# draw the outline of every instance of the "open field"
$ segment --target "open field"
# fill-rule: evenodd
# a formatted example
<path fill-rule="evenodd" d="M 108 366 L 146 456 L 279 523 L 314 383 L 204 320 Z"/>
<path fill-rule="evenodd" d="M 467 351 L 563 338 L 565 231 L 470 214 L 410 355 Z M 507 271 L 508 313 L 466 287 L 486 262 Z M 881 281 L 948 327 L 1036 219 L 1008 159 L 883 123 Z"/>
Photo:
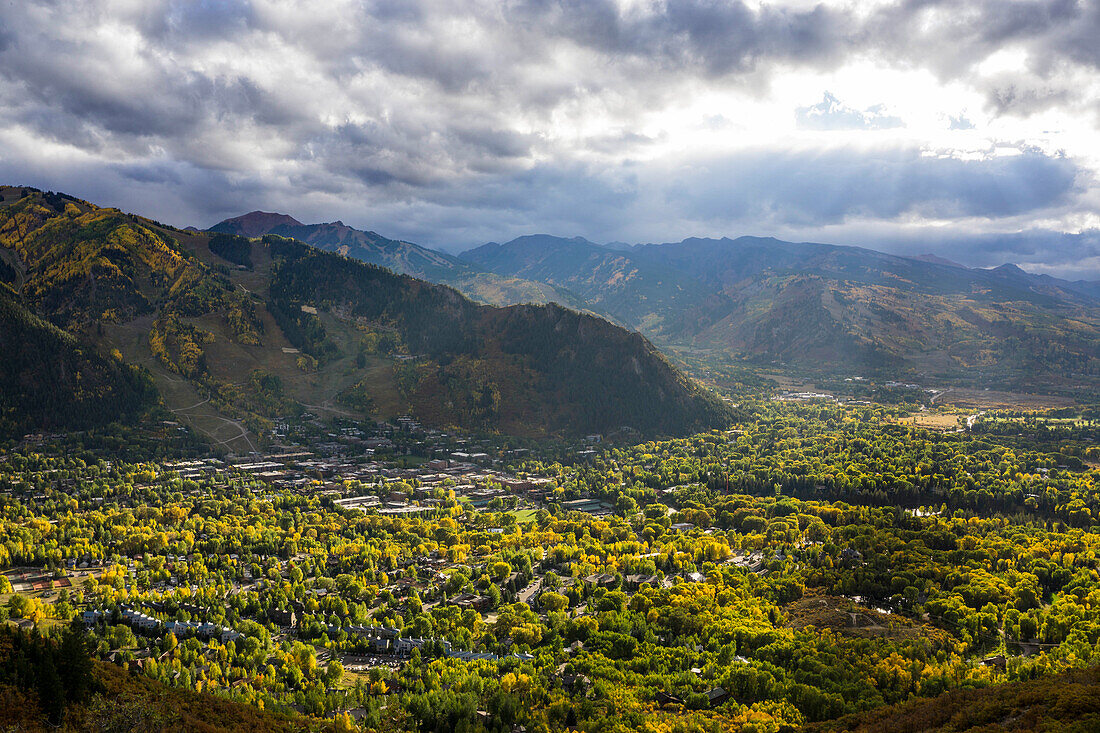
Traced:
<path fill-rule="evenodd" d="M 960 420 L 965 421 L 967 414 L 962 412 L 932 413 L 914 413 L 907 417 L 896 420 L 900 424 L 935 430 L 949 431 L 960 427 Z"/>
<path fill-rule="evenodd" d="M 814 381 L 791 375 L 782 373 L 770 373 L 760 372 L 759 376 L 776 382 L 781 390 L 789 392 L 810 391 L 817 391 L 817 387 Z"/>
<path fill-rule="evenodd" d="M 950 637 L 946 632 L 926 624 L 920 624 L 901 616 L 880 611 L 862 606 L 845 597 L 817 594 L 812 591 L 802 598 L 784 607 L 790 628 L 813 627 L 817 629 L 828 628 L 835 633 L 851 637 L 868 638 L 880 637 L 896 639 L 927 638 L 931 641 L 945 641 Z"/>
<path fill-rule="evenodd" d="M 535 519 L 537 512 L 535 509 L 524 509 L 520 510 L 516 510 L 509 513 L 516 517 L 517 521 L 523 523 L 536 521 Z"/>

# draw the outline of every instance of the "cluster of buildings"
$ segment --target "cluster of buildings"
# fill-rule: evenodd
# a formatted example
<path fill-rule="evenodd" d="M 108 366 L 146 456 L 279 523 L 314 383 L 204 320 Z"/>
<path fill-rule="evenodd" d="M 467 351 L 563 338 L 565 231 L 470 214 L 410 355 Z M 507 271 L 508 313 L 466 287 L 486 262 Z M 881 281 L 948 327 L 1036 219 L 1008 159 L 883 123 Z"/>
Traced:
<path fill-rule="evenodd" d="M 277 490 L 329 497 L 336 505 L 347 508 L 375 509 L 384 514 L 413 514 L 430 512 L 445 503 L 439 493 L 453 490 L 458 498 L 467 500 L 474 509 L 485 509 L 496 499 L 512 496 L 537 504 L 548 499 L 556 485 L 553 478 L 519 476 L 485 465 L 491 461 L 487 454 L 456 451 L 444 458 L 435 458 L 417 467 L 399 467 L 370 458 L 318 457 L 313 452 L 297 451 L 264 456 L 260 459 L 217 466 L 213 459 L 165 464 L 184 478 L 214 475 L 222 471 L 246 475 L 260 480 Z M 607 508 L 593 506 L 597 511 Z"/>
<path fill-rule="evenodd" d="M 193 636 L 206 640 L 217 639 L 223 643 L 241 638 L 242 634 L 232 629 L 207 622 L 169 620 L 163 621 L 143 612 L 127 607 L 121 607 L 118 613 L 118 621 L 147 636 L 159 636 L 171 633 L 178 638 Z M 85 626 L 92 627 L 110 620 L 110 616 L 101 611 L 90 609 L 83 612 L 82 619 Z"/>

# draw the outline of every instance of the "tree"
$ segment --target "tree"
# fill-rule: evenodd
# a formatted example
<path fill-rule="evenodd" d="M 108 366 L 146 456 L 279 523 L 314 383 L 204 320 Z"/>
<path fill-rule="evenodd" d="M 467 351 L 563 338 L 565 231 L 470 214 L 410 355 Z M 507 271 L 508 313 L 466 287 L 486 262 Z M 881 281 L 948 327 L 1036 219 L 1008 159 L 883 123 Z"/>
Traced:
<path fill-rule="evenodd" d="M 539 601 L 543 609 L 552 612 L 563 611 L 568 605 L 568 601 L 567 597 L 558 593 L 551 591 L 543 592 L 539 597 Z"/>
<path fill-rule="evenodd" d="M 39 657 L 36 671 L 37 675 L 37 689 L 40 703 L 43 710 L 52 724 L 56 725 L 60 722 L 66 701 L 64 684 L 54 662 L 53 655 L 47 652 Z"/>
<path fill-rule="evenodd" d="M 76 617 L 66 628 L 62 636 L 59 650 L 60 676 L 68 701 L 84 701 L 91 687 L 93 663 L 91 656 L 91 644 L 81 619 Z"/>
<path fill-rule="evenodd" d="M 329 685 L 334 685 L 340 681 L 344 673 L 344 669 L 341 663 L 338 660 L 334 659 L 330 661 L 326 667 L 325 676 L 326 680 Z"/>

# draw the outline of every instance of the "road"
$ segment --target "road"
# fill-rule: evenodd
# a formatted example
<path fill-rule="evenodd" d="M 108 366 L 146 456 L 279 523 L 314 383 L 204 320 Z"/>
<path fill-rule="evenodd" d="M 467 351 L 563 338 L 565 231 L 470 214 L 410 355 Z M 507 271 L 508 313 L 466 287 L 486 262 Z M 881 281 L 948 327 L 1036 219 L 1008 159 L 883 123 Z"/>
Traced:
<path fill-rule="evenodd" d="M 985 411 L 981 411 L 967 417 L 966 424 L 968 430 L 972 429 L 974 424 L 977 419 L 985 414 Z"/>
<path fill-rule="evenodd" d="M 354 413 L 335 408 L 322 405 L 316 405 L 308 404 L 304 403 L 300 403 L 303 407 L 326 411 L 353 418 L 360 417 Z"/>
<path fill-rule="evenodd" d="M 209 402 L 210 398 L 209 397 L 188 407 L 180 408 L 176 408 L 171 410 L 171 412 L 176 413 L 185 412 L 200 406 Z"/>
<path fill-rule="evenodd" d="M 950 388 L 933 396 L 930 400 L 929 404 L 935 404 L 936 400 L 937 400 L 945 395 L 954 391 L 952 388 Z"/>
<path fill-rule="evenodd" d="M 243 438 L 250 448 L 252 452 L 259 452 L 251 440 L 247 429 L 243 424 L 238 421 L 223 417 L 219 415 L 212 415 L 210 416 L 230 424 L 238 428 L 241 432 L 239 434 L 223 440 L 216 441 L 216 444 L 224 445 Z"/>
<path fill-rule="evenodd" d="M 517 597 L 519 601 L 529 605 L 531 599 L 538 589 L 540 584 L 540 579 L 535 579 L 529 586 L 518 593 Z"/>

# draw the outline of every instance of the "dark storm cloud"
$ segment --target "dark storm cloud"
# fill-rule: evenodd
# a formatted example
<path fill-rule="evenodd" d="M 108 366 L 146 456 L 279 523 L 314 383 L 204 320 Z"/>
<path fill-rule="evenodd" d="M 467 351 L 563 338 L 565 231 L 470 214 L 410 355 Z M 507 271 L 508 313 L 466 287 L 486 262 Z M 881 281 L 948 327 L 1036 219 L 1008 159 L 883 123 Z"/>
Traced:
<path fill-rule="evenodd" d="M 776 225 L 819 226 L 840 223 L 850 218 L 893 219 L 909 213 L 931 218 L 983 217 L 992 218 L 1010 217 L 1064 204 L 1075 194 L 1078 171 L 1071 161 L 1030 152 L 1012 156 L 973 160 L 926 156 L 917 148 L 848 149 L 841 148 L 821 152 L 762 150 L 701 162 L 669 185 L 680 206 L 702 220 L 758 220 Z"/>
<path fill-rule="evenodd" d="M 846 13 L 819 6 L 804 12 L 766 6 L 756 11 L 744 3 L 712 0 L 672 0 L 655 7 L 648 13 L 622 13 L 616 3 L 606 0 L 566 0 L 562 2 L 539 2 L 521 3 L 513 9 L 513 17 L 526 24 L 539 24 L 551 34 L 612 55 L 629 54 L 668 67 L 700 69 L 716 75 L 748 70 L 765 60 L 821 61 L 833 57 L 847 42 Z"/>
<path fill-rule="evenodd" d="M 231 38 L 254 26 L 256 21 L 250 2 L 226 2 L 222 0 L 173 0 L 167 3 L 153 2 L 147 3 L 145 11 L 138 16 L 140 27 L 147 36 L 163 41 L 170 41 L 184 36 L 192 40 L 215 38 Z"/>
<path fill-rule="evenodd" d="M 590 165 L 540 166 L 473 187 L 457 184 L 434 190 L 432 200 L 439 205 L 460 210 L 475 210 L 496 218 L 485 230 L 518 234 L 542 231 L 582 233 L 596 239 L 656 240 L 655 231 L 672 240 L 690 233 L 775 232 L 782 228 L 814 229 L 860 221 L 890 221 L 916 214 L 930 218 L 1003 219 L 1037 214 L 1070 204 L 1079 191 L 1078 177 L 1084 175 L 1071 161 L 1034 152 L 969 161 L 923 156 L 918 148 L 885 147 L 873 149 L 840 149 L 824 152 L 766 148 L 657 168 L 626 163 L 615 167 Z M 477 225 L 456 236 L 473 244 Z"/>
<path fill-rule="evenodd" d="M 930 253 L 973 267 L 989 267 L 1007 263 L 1014 263 L 1029 271 L 1072 280 L 1081 279 L 1100 282 L 1100 230 L 1092 229 L 1076 233 L 1067 233 L 1042 229 L 1030 229 L 1018 232 L 965 234 L 928 230 L 902 237 L 876 237 L 869 240 L 878 248 L 905 254 Z"/>

